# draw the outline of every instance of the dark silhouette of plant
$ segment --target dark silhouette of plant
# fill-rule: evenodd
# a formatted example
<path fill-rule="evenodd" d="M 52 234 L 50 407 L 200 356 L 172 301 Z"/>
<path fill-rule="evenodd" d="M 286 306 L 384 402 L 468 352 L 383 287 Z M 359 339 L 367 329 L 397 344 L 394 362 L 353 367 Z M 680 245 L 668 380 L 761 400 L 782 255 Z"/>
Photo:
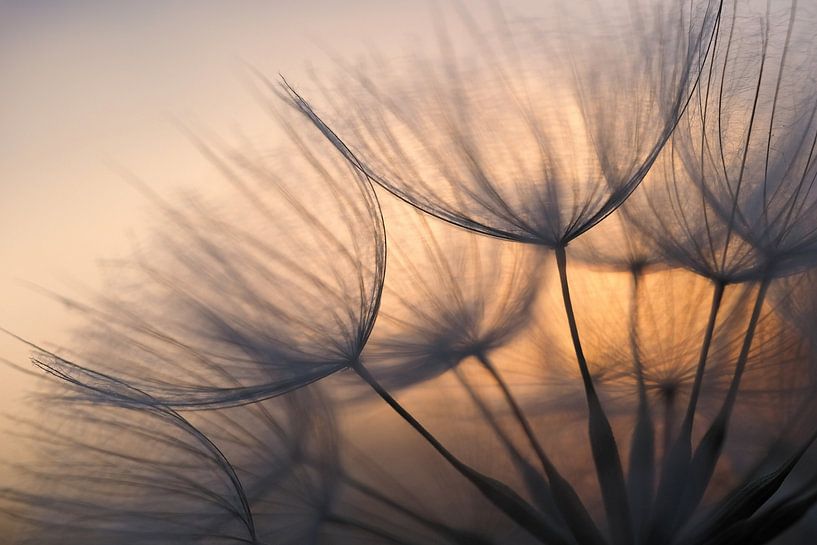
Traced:
<path fill-rule="evenodd" d="M 538 287 L 542 260 L 538 253 L 462 231 L 453 231 L 409 208 L 405 213 L 387 215 L 390 255 L 378 330 L 366 349 L 366 356 L 382 383 L 391 389 L 416 385 L 454 368 L 470 357 L 486 361 L 492 352 L 505 346 L 527 326 Z"/>
<path fill-rule="evenodd" d="M 106 350 L 116 343 L 116 360 L 108 354 L 91 355 L 94 369 L 106 371 L 170 407 L 212 408 L 237 405 L 276 396 L 294 390 L 356 363 L 376 320 L 385 269 L 385 236 L 375 196 L 368 182 L 333 156 L 321 151 L 293 126 L 284 122 L 291 144 L 283 164 L 271 165 L 270 160 L 231 150 L 221 153 L 205 142 L 194 141 L 214 165 L 233 189 L 235 204 L 231 210 L 194 198 L 184 198 L 174 206 L 144 188 L 159 209 L 163 220 L 148 254 L 137 250 L 134 264 L 119 274 L 134 285 L 145 285 L 130 302 L 127 290 L 104 296 L 94 307 L 66 301 L 82 310 L 96 326 L 87 332 L 102 339 Z"/>
<path fill-rule="evenodd" d="M 0 489 L 0 509 L 20 526 L 20 543 L 391 544 L 705 545 L 771 542 L 804 518 L 817 499 L 817 472 L 813 471 L 816 297 L 813 266 L 817 257 L 815 48 L 808 5 L 701 1 L 676 4 L 637 0 L 623 6 L 589 2 L 551 6 L 551 20 L 535 22 L 496 16 L 497 33 L 488 33 L 466 12 L 461 17 L 477 56 L 457 55 L 454 35 L 440 32 L 441 60 L 413 56 L 406 71 L 375 58 L 370 65 L 341 62 L 337 81 L 317 77 L 316 108 L 284 80 L 279 85 L 259 74 L 256 95 L 285 138 L 275 151 L 230 146 L 189 133 L 228 189 L 214 197 L 183 195 L 171 201 L 129 175 L 161 215 L 152 240 L 115 269 L 119 280 L 91 304 L 54 295 L 87 318 L 71 350 L 46 349 L 32 343 L 34 365 L 59 380 L 44 394 L 38 415 L 17 421 L 24 437 L 40 449 L 35 464 L 16 464 L 19 482 Z M 553 250 L 558 282 L 550 280 L 545 250 Z"/>
<path fill-rule="evenodd" d="M 255 543 L 311 543 L 332 497 L 337 475 L 331 414 L 317 390 L 301 391 L 284 399 L 250 404 L 227 410 L 202 412 L 184 416 L 141 391 L 111 377 L 76 367 L 43 350 L 33 357 L 38 366 L 72 385 L 67 396 L 52 391 L 40 398 L 50 417 L 45 426 L 33 419 L 22 423 L 32 431 L 25 437 L 42 450 L 38 467 L 19 467 L 27 481 L 26 489 L 6 491 L 5 498 L 28 507 L 23 518 L 30 529 L 22 543 Z M 290 514 L 298 523 L 293 532 L 279 515 L 281 509 L 296 504 L 302 512 Z"/>
<path fill-rule="evenodd" d="M 754 14 L 751 7 L 732 2 L 720 20 L 710 56 L 702 70 L 700 87 L 651 176 L 655 177 L 621 210 L 670 261 L 713 280 L 714 288 L 709 332 L 704 338 L 696 379 L 672 458 L 665 466 L 659 493 L 660 515 L 676 519 L 669 523 L 653 523 L 656 540 L 666 539 L 687 520 L 702 496 L 719 457 L 769 285 L 772 279 L 809 266 L 813 259 L 813 215 L 805 211 L 812 209 L 814 117 L 817 96 L 801 78 L 813 65 L 814 51 L 802 23 L 809 17 L 799 18 L 797 1 L 776 10 L 768 3 L 765 13 Z M 726 284 L 758 281 L 755 306 L 722 408 L 693 455 L 691 443 L 693 422 L 707 361 L 707 355 Z M 676 499 L 682 494 L 680 509 Z"/>
<path fill-rule="evenodd" d="M 571 334 L 589 408 L 588 426 L 595 462 L 614 542 L 623 544 L 633 539 L 622 467 L 612 430 L 595 391 L 582 348 L 571 301 L 566 264 L 566 246 L 619 207 L 642 180 L 680 117 L 695 78 L 696 58 L 709 47 L 710 26 L 720 8 L 708 4 L 666 13 L 634 3 L 624 13 L 598 13 L 601 40 L 576 42 L 561 33 L 545 33 L 545 38 L 555 35 L 564 40 L 532 68 L 523 63 L 514 42 L 503 44 L 501 50 L 484 45 L 482 66 L 459 68 L 456 58 L 447 57 L 440 74 L 424 69 L 423 84 L 431 92 L 416 94 L 413 75 L 405 86 L 384 88 L 364 73 L 355 79 L 361 91 L 349 93 L 349 99 L 332 109 L 345 141 L 317 116 L 311 106 L 287 84 L 283 89 L 295 106 L 314 122 L 343 155 L 371 179 L 418 208 L 454 224 L 479 233 L 554 249 Z M 573 532 L 589 526 L 583 517 Z M 344 114 L 349 110 L 356 114 L 350 121 Z M 596 542 L 600 535 L 586 536 Z"/>

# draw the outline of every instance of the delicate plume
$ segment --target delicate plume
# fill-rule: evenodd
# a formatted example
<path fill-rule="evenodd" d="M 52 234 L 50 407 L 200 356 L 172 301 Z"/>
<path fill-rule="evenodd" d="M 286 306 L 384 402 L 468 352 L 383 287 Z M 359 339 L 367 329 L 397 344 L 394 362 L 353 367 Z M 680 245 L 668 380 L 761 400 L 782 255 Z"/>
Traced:
<path fill-rule="evenodd" d="M 119 385 L 119 395 L 91 405 L 74 401 L 56 405 L 50 395 L 40 408 L 48 418 L 45 425 L 32 420 L 19 423 L 28 430 L 25 439 L 35 453 L 36 464 L 17 473 L 15 489 L 3 489 L 0 497 L 14 507 L 20 522 L 19 543 L 43 545 L 65 543 L 137 545 L 205 543 L 209 544 L 250 543 L 258 545 L 277 543 L 296 545 L 314 543 L 326 509 L 332 498 L 335 461 L 326 458 L 334 450 L 331 420 L 316 391 L 221 411 L 200 412 L 189 418 L 156 403 L 144 404 L 145 396 Z M 126 403 L 130 391 L 133 403 Z"/>
<path fill-rule="evenodd" d="M 513 21 L 505 32 L 493 37 L 470 24 L 480 54 L 474 58 L 460 58 L 446 48 L 441 62 L 415 58 L 408 69 L 376 64 L 377 77 L 363 67 L 346 67 L 342 80 L 327 91 L 326 107 L 314 110 L 306 100 L 288 88 L 291 100 L 326 133 L 342 153 L 373 180 L 416 207 L 466 229 L 506 239 L 561 247 L 592 227 L 620 205 L 642 180 L 673 128 L 697 78 L 696 66 L 707 48 L 718 6 L 714 3 L 677 4 L 675 10 L 647 1 L 627 3 L 624 8 L 583 2 L 571 7 L 553 4 L 553 16 L 544 27 L 525 21 Z"/>
<path fill-rule="evenodd" d="M 375 324 L 385 271 L 385 236 L 376 196 L 366 180 L 318 141 L 288 122 L 281 125 L 289 134 L 289 145 L 269 156 L 243 150 L 220 152 L 202 141 L 194 140 L 231 188 L 219 204 L 207 203 L 200 198 L 184 198 L 176 205 L 158 199 L 163 221 L 147 251 L 137 251 L 134 263 L 120 267 L 118 283 L 93 306 L 67 302 L 88 315 L 89 325 L 80 332 L 81 352 L 52 357 L 48 365 L 70 376 L 82 368 L 119 378 L 167 406 L 201 408 L 237 405 L 287 393 L 342 369 L 357 360 Z"/>
<path fill-rule="evenodd" d="M 813 80 L 817 52 L 811 36 L 816 14 L 796 3 L 780 3 L 763 13 L 750 3 L 733 2 L 726 6 L 713 41 L 712 53 L 703 68 L 700 83 L 686 113 L 648 180 L 623 209 L 673 262 L 719 281 L 753 280 L 769 274 L 782 275 L 811 265 L 817 255 L 817 193 L 813 187 L 817 176 L 817 89 Z"/>
<path fill-rule="evenodd" d="M 390 256 L 379 326 L 365 352 L 366 358 L 385 385 L 395 387 L 415 385 L 452 369 L 470 356 L 485 357 L 508 343 L 526 328 L 539 286 L 542 255 L 529 249 L 455 230 L 407 208 L 396 210 L 386 218 L 390 244 Z"/>

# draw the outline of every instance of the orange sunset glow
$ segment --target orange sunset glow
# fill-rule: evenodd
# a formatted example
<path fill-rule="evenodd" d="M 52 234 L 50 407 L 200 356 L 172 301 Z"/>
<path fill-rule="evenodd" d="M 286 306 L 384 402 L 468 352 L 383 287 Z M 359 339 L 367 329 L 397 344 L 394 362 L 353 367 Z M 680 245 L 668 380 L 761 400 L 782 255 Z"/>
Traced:
<path fill-rule="evenodd" d="M 269 0 L 181 2 L 0 1 L 0 264 L 0 419 L 0 542 L 18 545 L 355 545 L 806 545 L 817 540 L 817 351 L 817 7 L 805 0 L 580 0 L 394 1 Z"/>

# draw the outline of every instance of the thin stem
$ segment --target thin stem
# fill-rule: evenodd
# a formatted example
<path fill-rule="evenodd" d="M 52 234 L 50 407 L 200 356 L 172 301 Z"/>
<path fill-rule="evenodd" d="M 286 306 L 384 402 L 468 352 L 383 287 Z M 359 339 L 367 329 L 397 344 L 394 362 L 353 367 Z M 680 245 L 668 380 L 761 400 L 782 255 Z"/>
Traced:
<path fill-rule="evenodd" d="M 729 421 L 737 397 L 742 376 L 747 362 L 765 298 L 771 279 L 770 275 L 766 275 L 761 282 L 757 293 L 754 306 L 736 365 L 733 377 L 723 405 L 696 449 L 690 468 L 690 477 L 687 481 L 684 497 L 677 512 L 680 519 L 677 524 L 682 524 L 691 514 L 702 498 L 711 478 L 720 456 L 728 429 Z"/>
<path fill-rule="evenodd" d="M 659 543 L 671 536 L 688 520 L 699 504 L 708 486 L 720 456 L 725 438 L 731 413 L 736 397 L 740 382 L 749 354 L 762 307 L 771 277 L 766 275 L 760 284 L 752 313 L 738 358 L 734 375 L 722 407 L 697 447 L 693 456 L 681 473 L 683 478 L 665 499 L 671 503 L 671 508 L 663 512 L 664 519 L 654 520 L 653 532 L 654 542 Z"/>
<path fill-rule="evenodd" d="M 684 420 L 679 433 L 679 440 L 690 441 L 694 418 L 705 372 L 706 363 L 714 332 L 720 307 L 725 289 L 725 283 L 717 279 L 714 284 L 713 296 L 710 308 L 710 312 L 701 348 L 699 359 L 696 368 L 696 372 Z"/>
<path fill-rule="evenodd" d="M 506 401 L 523 429 L 535 452 L 546 474 L 553 499 L 559 512 L 562 516 L 571 532 L 578 542 L 584 544 L 605 544 L 604 538 L 593 520 L 570 483 L 563 477 L 549 459 L 538 441 L 530 424 L 506 383 L 490 360 L 483 353 L 475 356 L 489 372 L 499 386 Z"/>
<path fill-rule="evenodd" d="M 458 365 L 454 370 L 455 375 L 479 411 L 507 452 L 516 467 L 535 503 L 539 509 L 546 513 L 556 513 L 558 509 L 555 504 L 548 482 L 520 452 L 506 432 L 501 428 L 494 415 L 463 374 Z"/>
<path fill-rule="evenodd" d="M 661 393 L 664 411 L 663 450 L 663 459 L 662 464 L 666 464 L 667 458 L 672 444 L 673 430 L 675 426 L 676 412 L 675 402 L 676 400 L 676 391 L 673 386 L 668 388 L 662 388 Z"/>
<path fill-rule="evenodd" d="M 726 283 L 718 279 L 714 284 L 713 296 L 690 397 L 685 415 L 677 439 L 673 442 L 668 442 L 669 448 L 664 454 L 661 476 L 652 517 L 649 542 L 665 542 L 671 535 L 672 527 L 665 522 L 676 517 L 678 499 L 684 490 L 690 469 L 690 460 L 692 456 L 692 431 L 695 414 L 705 371 L 706 364 L 713 337 Z M 669 431 L 665 429 L 665 437 L 669 437 Z"/>
<path fill-rule="evenodd" d="M 510 487 L 475 470 L 460 460 L 452 453 L 385 389 L 361 362 L 355 362 L 351 367 L 395 412 L 413 428 L 459 473 L 476 487 L 489 501 L 542 543 L 549 544 L 569 545 L 568 539 L 548 524 L 537 511 L 514 492 Z"/>
<path fill-rule="evenodd" d="M 467 393 L 472 402 L 475 404 L 480 413 L 506 450 L 511 458 L 517 462 L 523 462 L 524 458 L 509 436 L 500 426 L 496 418 L 484 401 L 477 393 L 462 372 L 459 366 L 453 368 L 455 375 Z"/>
<path fill-rule="evenodd" d="M 571 298 L 567 273 L 567 267 L 565 247 L 561 246 L 555 249 L 555 251 L 563 298 L 564 305 L 576 357 L 586 393 L 588 398 L 597 398 L 595 390 L 583 350 L 581 343 Z"/>
<path fill-rule="evenodd" d="M 508 385 L 488 357 L 485 354 L 479 353 L 475 357 L 489 373 L 500 388 L 504 398 L 525 434 L 543 467 L 547 471 L 552 465 L 537 438 L 533 429 L 524 413 L 510 390 Z"/>
<path fill-rule="evenodd" d="M 636 375 L 639 406 L 646 405 L 647 399 L 643 365 L 640 354 L 638 332 L 639 310 L 638 300 L 640 295 L 641 275 L 641 271 L 637 269 L 631 272 L 632 288 L 630 309 L 629 316 L 629 339 Z"/>
<path fill-rule="evenodd" d="M 632 289 L 630 311 L 629 338 L 637 382 L 638 404 L 636 422 L 631 441 L 627 488 L 632 509 L 633 524 L 640 542 L 646 531 L 652 499 L 654 475 L 654 429 L 647 396 L 642 362 L 640 354 L 638 332 L 640 283 L 641 271 L 635 268 L 632 272 Z"/>
<path fill-rule="evenodd" d="M 464 468 L 468 467 L 462 462 L 443 445 L 393 397 L 388 392 L 375 378 L 362 363 L 357 363 L 353 368 L 358 375 L 400 416 L 410 425 L 436 450 L 456 469 L 470 479 L 470 473 Z"/>
<path fill-rule="evenodd" d="M 564 246 L 556 246 L 555 252 L 562 291 L 564 305 L 576 357 L 583 382 L 588 408 L 588 425 L 591 447 L 609 526 L 614 543 L 622 545 L 633 543 L 633 539 L 629 503 L 621 461 L 612 428 L 597 395 L 582 347 L 570 293 L 567 271 L 566 251 Z"/>
<path fill-rule="evenodd" d="M 756 300 L 738 360 L 736 366 L 732 381 L 722 410 L 725 414 L 727 421 L 731 413 L 732 409 L 736 399 L 743 373 L 745 369 L 762 308 L 767 293 L 771 278 L 767 275 L 761 282 L 756 296 Z"/>

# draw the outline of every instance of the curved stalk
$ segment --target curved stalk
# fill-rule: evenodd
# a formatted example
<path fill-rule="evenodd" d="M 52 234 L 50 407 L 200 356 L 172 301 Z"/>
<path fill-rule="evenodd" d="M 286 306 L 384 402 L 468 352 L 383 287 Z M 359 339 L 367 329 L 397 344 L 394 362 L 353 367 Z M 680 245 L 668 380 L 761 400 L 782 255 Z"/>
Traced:
<path fill-rule="evenodd" d="M 754 306 L 727 395 L 719 412 L 713 421 L 697 448 L 690 465 L 690 474 L 678 514 L 680 518 L 677 524 L 682 524 L 692 513 L 700 501 L 708 485 L 720 456 L 726 436 L 730 419 L 737 397 L 742 377 L 746 366 L 759 319 L 771 278 L 767 275 L 761 282 L 757 293 Z"/>
<path fill-rule="evenodd" d="M 632 508 L 633 524 L 637 542 L 641 542 L 645 533 L 652 501 L 654 478 L 654 454 L 655 433 L 647 396 L 643 368 L 639 346 L 638 332 L 640 283 L 641 273 L 640 269 L 633 269 L 632 274 L 632 288 L 629 322 L 629 337 L 633 361 L 636 374 L 638 401 L 636 423 L 631 440 L 629 466 L 627 478 L 627 489 Z"/>
<path fill-rule="evenodd" d="M 511 459 L 537 507 L 546 514 L 550 513 L 555 514 L 559 512 L 554 502 L 553 494 L 544 475 L 538 472 L 531 462 L 527 460 L 513 443 L 510 437 L 500 426 L 483 399 L 479 395 L 461 371 L 459 365 L 452 370 L 464 389 L 500 442 Z M 562 521 L 550 520 L 555 525 L 563 525 Z"/>
<path fill-rule="evenodd" d="M 499 386 L 507 403 L 510 407 L 532 446 L 547 476 L 558 508 L 571 531 L 580 544 L 605 543 L 604 538 L 573 487 L 558 471 L 549 459 L 538 441 L 530 424 L 506 383 L 490 360 L 483 354 L 477 354 L 477 358 Z"/>
<path fill-rule="evenodd" d="M 692 430 L 699 397 L 705 372 L 706 364 L 713 337 L 718 315 L 726 285 L 723 281 L 715 281 L 711 305 L 692 388 L 685 415 L 680 428 L 678 436 L 665 453 L 653 514 L 651 521 L 649 542 L 660 543 L 669 539 L 672 530 L 667 522 L 675 516 L 678 498 L 685 488 L 692 454 Z"/>
<path fill-rule="evenodd" d="M 590 441 L 598 479 L 601 489 L 605 510 L 613 541 L 616 545 L 630 545 L 633 541 L 633 537 L 628 496 L 620 457 L 611 425 L 602 407 L 593 383 L 582 347 L 570 294 L 565 246 L 557 246 L 555 251 L 565 310 L 577 361 L 582 378 L 588 407 L 588 425 Z"/>
<path fill-rule="evenodd" d="M 549 525 L 542 515 L 508 486 L 479 472 L 463 462 L 452 453 L 384 388 L 361 362 L 356 362 L 350 366 L 375 392 L 384 401 L 402 418 L 461 475 L 478 489 L 486 499 L 543 544 L 570 545 L 570 540 L 557 529 Z"/>

